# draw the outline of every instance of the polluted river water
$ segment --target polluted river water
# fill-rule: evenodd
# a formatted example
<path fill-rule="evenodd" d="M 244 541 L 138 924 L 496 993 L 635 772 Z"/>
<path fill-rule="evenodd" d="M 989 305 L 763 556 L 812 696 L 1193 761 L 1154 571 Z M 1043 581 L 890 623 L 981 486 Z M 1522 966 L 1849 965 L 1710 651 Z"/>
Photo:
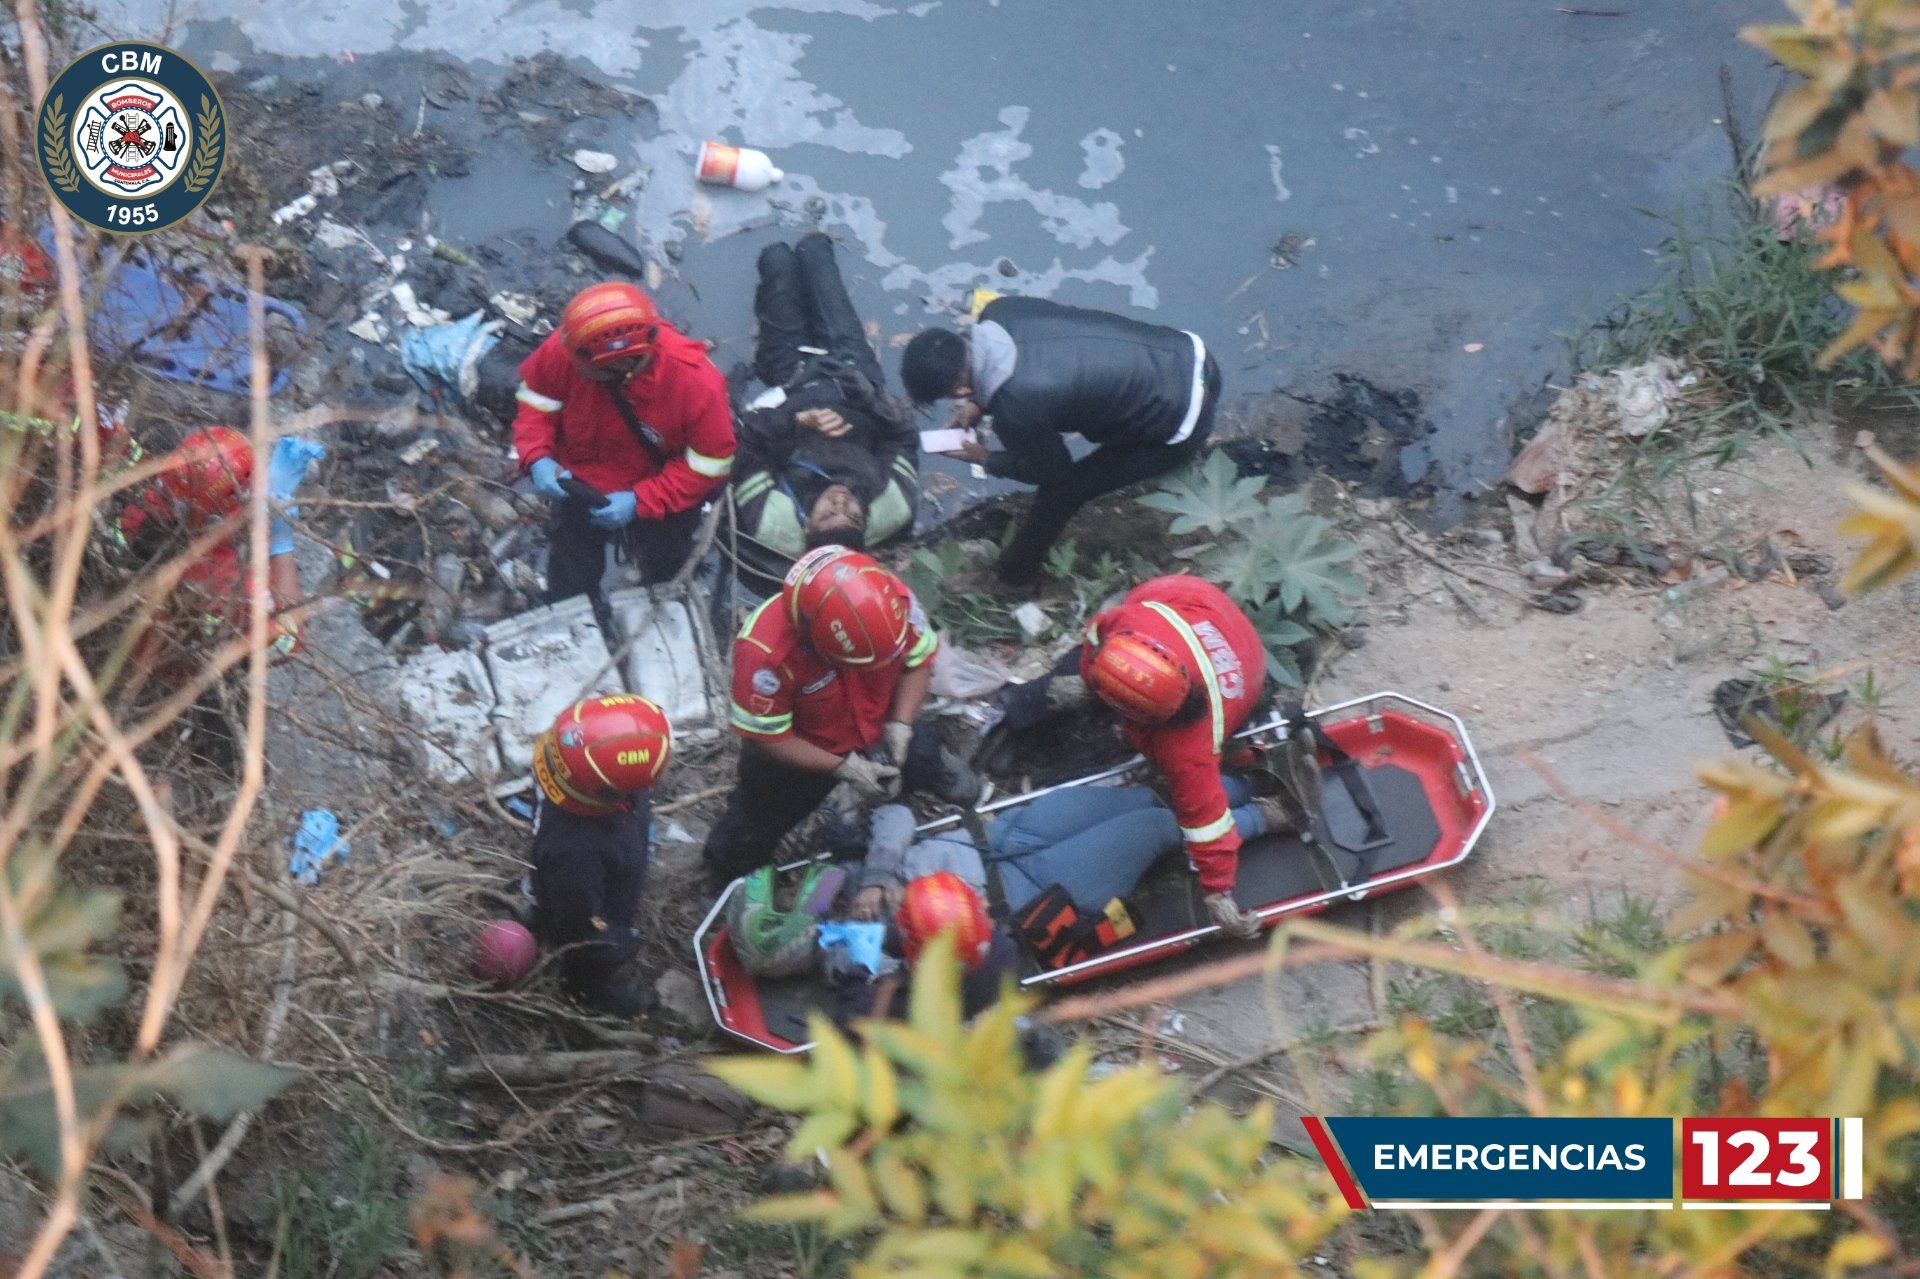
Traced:
<path fill-rule="evenodd" d="M 322 74 L 370 54 L 398 54 L 492 70 L 546 50 L 652 104 L 604 138 L 623 171 L 648 171 L 620 231 L 682 283 L 665 301 L 726 367 L 751 346 L 752 257 L 767 240 L 818 223 L 837 236 L 857 306 L 874 321 L 890 368 L 899 336 L 950 317 L 966 290 L 981 286 L 1125 312 L 1198 332 L 1221 360 L 1229 395 L 1388 406 L 1408 437 L 1399 478 L 1432 483 L 1445 509 L 1497 479 L 1510 451 L 1504 417 L 1564 363 L 1561 338 L 1652 277 L 1668 214 L 1723 179 L 1731 163 L 1720 69 L 1731 68 L 1735 112 L 1750 123 L 1776 83 L 1762 59 L 1735 40 L 1740 26 L 1780 16 L 1771 0 L 1396 2 L 1333 0 L 929 0 L 900 6 L 864 0 L 336 0 L 322 7 L 237 0 L 106 0 L 99 21 L 109 35 L 166 36 L 209 70 L 246 74 L 263 58 Z M 437 234 L 458 240 L 523 229 L 558 238 L 569 221 L 570 165 L 536 164 L 504 143 L 433 200 Z M 767 150 L 786 178 L 759 194 L 697 186 L 692 167 L 708 138 Z"/>

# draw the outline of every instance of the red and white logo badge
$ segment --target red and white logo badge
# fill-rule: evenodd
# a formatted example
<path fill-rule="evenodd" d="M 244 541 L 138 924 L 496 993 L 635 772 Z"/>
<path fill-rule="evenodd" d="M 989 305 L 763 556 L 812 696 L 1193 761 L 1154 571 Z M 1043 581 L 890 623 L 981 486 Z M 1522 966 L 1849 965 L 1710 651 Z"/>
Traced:
<path fill-rule="evenodd" d="M 192 148 L 192 128 L 189 115 L 170 91 L 153 81 L 140 78 L 111 81 L 89 95 L 72 115 L 72 149 L 87 181 L 102 192 L 119 197 L 153 194 L 165 189 L 178 177 Z"/>

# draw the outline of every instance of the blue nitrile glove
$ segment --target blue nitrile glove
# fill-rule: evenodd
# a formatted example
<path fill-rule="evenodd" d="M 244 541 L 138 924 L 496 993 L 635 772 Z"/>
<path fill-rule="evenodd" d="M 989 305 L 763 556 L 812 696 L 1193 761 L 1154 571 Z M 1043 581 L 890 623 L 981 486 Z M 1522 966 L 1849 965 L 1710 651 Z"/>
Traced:
<path fill-rule="evenodd" d="M 844 946 L 852 959 L 876 977 L 897 968 L 897 962 L 884 954 L 883 947 L 886 930 L 885 924 L 848 921 L 823 921 L 818 928 L 818 942 L 823 951 Z"/>
<path fill-rule="evenodd" d="M 589 518 L 596 527 L 607 530 L 617 529 L 631 522 L 636 517 L 637 503 L 635 494 L 630 490 L 621 490 L 609 494 L 607 503 L 590 511 Z"/>
<path fill-rule="evenodd" d="M 555 460 L 549 457 L 543 457 L 533 462 L 529 470 L 536 493 L 551 500 L 564 501 L 570 495 L 558 484 L 561 479 L 573 477 L 571 472 L 561 468 Z"/>
<path fill-rule="evenodd" d="M 269 497 L 283 503 L 290 499 L 313 461 L 325 456 L 325 446 L 319 442 L 294 436 L 284 436 L 276 441 L 267 469 L 267 489 Z"/>
<path fill-rule="evenodd" d="M 350 854 L 350 843 L 339 838 L 339 824 L 336 814 L 327 810 L 308 810 L 302 814 L 300 827 L 293 839 L 294 851 L 289 861 L 289 869 L 298 882 L 308 885 L 316 884 L 323 864 L 336 858 L 344 862 Z"/>
<path fill-rule="evenodd" d="M 274 556 L 290 553 L 294 550 L 294 541 L 293 528 L 286 518 L 276 512 L 269 515 L 269 555 Z"/>

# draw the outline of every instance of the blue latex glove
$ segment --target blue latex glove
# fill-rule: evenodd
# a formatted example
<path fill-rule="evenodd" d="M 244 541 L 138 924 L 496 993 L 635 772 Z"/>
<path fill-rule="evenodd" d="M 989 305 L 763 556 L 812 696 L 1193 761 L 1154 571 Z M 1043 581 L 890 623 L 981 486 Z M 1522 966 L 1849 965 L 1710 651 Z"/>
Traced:
<path fill-rule="evenodd" d="M 274 556 L 290 553 L 294 550 L 294 538 L 292 526 L 285 517 L 276 512 L 269 516 L 269 555 Z"/>
<path fill-rule="evenodd" d="M 543 457 L 532 464 L 529 471 L 536 493 L 551 500 L 560 501 L 566 500 L 569 495 L 559 484 L 560 479 L 573 477 L 571 472 L 561 468 L 555 460 L 549 457 Z"/>
<path fill-rule="evenodd" d="M 631 522 L 636 517 L 637 505 L 635 494 L 630 490 L 620 490 L 608 495 L 607 503 L 590 511 L 589 518 L 596 527 L 606 530 L 617 529 Z"/>
<path fill-rule="evenodd" d="M 885 924 L 849 921 L 823 921 L 818 928 L 818 942 L 823 951 L 844 946 L 852 959 L 874 976 L 882 975 L 898 967 L 898 962 L 885 954 L 883 948 L 886 929 Z"/>
<path fill-rule="evenodd" d="M 284 436 L 277 440 L 267 468 L 267 489 L 269 497 L 283 503 L 290 499 L 313 461 L 325 456 L 325 446 L 318 442 L 294 436 Z"/>
<path fill-rule="evenodd" d="M 323 863 L 336 858 L 344 863 L 350 852 L 350 843 L 339 838 L 339 824 L 336 814 L 327 810 L 308 810 L 302 814 L 301 824 L 293 839 L 294 851 L 289 863 L 289 870 L 301 884 L 316 885 Z"/>

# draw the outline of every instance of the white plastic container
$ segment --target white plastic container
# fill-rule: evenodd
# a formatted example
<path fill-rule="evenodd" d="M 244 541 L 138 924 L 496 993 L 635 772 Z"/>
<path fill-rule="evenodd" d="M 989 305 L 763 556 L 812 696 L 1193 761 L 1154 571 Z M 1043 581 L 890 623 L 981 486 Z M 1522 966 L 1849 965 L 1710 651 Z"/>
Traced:
<path fill-rule="evenodd" d="M 504 763 L 510 772 L 525 773 L 532 769 L 532 739 L 550 726 L 559 713 L 580 699 L 626 691 L 586 597 L 580 596 L 503 620 L 487 628 L 486 663 L 498 701 L 496 716 L 501 725 L 499 746 Z"/>
<path fill-rule="evenodd" d="M 738 147 L 714 141 L 704 141 L 700 147 L 695 175 L 701 183 L 729 187 L 748 192 L 759 191 L 783 179 L 784 174 L 764 152 L 752 148 Z"/>
<path fill-rule="evenodd" d="M 469 650 L 448 651 L 429 648 L 405 662 L 400 669 L 399 692 L 403 705 L 420 729 L 427 770 L 438 780 L 451 785 L 498 780 L 503 768 L 493 731 L 497 702 L 488 671 L 479 655 Z"/>
<path fill-rule="evenodd" d="M 616 628 L 623 637 L 635 637 L 625 660 L 626 689 L 658 704 L 673 724 L 677 740 L 693 740 L 713 735 L 717 728 L 693 617 L 683 599 L 659 598 L 646 588 L 635 588 L 614 593 L 608 598 Z"/>

